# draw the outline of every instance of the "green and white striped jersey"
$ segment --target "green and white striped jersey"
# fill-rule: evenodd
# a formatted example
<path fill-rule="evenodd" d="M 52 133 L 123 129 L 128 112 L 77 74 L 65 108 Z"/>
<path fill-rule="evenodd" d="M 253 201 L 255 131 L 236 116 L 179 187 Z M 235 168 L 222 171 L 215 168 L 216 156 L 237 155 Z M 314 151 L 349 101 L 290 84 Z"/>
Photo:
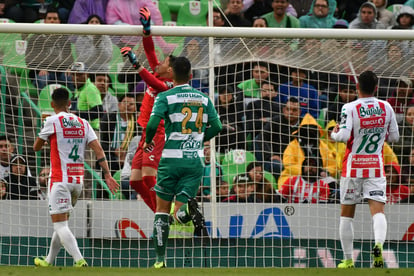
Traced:
<path fill-rule="evenodd" d="M 203 148 L 203 141 L 206 128 L 209 123 L 215 120 L 219 120 L 218 115 L 211 101 L 206 95 L 186 84 L 175 87 L 165 92 L 159 94 L 156 99 L 152 111 L 151 116 L 155 115 L 164 119 L 165 123 L 166 141 L 162 155 L 162 158 L 197 159 L 204 157 Z"/>

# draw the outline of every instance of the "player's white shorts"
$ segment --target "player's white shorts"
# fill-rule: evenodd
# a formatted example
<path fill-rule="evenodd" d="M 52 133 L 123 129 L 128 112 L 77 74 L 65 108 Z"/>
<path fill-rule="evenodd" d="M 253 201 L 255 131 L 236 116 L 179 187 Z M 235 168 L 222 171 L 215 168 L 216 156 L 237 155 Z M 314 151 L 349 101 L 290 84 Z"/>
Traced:
<path fill-rule="evenodd" d="M 52 185 L 52 189 L 50 190 L 48 195 L 49 205 L 49 211 L 50 215 L 71 212 L 77 201 L 81 193 L 83 185 L 81 184 L 70 184 L 59 182 L 54 182 Z"/>
<path fill-rule="evenodd" d="M 364 199 L 371 199 L 376 201 L 386 203 L 386 177 L 374 178 L 352 178 L 342 177 L 340 181 L 340 198 L 341 204 L 350 205 L 360 203 Z"/>

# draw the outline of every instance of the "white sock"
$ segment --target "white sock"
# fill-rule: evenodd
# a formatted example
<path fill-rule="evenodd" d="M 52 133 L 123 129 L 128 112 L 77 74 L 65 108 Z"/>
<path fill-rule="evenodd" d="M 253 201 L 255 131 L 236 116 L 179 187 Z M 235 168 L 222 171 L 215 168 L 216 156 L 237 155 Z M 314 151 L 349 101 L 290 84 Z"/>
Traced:
<path fill-rule="evenodd" d="M 353 222 L 353 218 L 345 217 L 341 216 L 340 218 L 339 231 L 340 239 L 343 251 L 344 257 L 345 260 L 352 259 L 353 257 L 353 245 L 354 233 Z"/>
<path fill-rule="evenodd" d="M 59 222 L 52 224 L 54 225 L 54 229 L 57 233 L 59 237 L 62 244 L 68 253 L 74 258 L 75 262 L 80 261 L 78 260 L 84 259 L 83 258 L 78 247 L 77 241 L 76 240 L 74 236 L 68 226 L 68 221 L 61 221 L 63 222 Z"/>
<path fill-rule="evenodd" d="M 60 250 L 62 246 L 60 239 L 56 231 L 55 230 L 52 236 L 50 248 L 48 255 L 46 258 L 46 260 L 49 264 L 53 264 L 54 261 Z"/>
<path fill-rule="evenodd" d="M 385 241 L 386 237 L 387 229 L 387 221 L 385 215 L 382 213 L 377 213 L 372 217 L 373 221 L 373 228 L 374 232 L 375 244 L 380 243 L 383 245 Z"/>

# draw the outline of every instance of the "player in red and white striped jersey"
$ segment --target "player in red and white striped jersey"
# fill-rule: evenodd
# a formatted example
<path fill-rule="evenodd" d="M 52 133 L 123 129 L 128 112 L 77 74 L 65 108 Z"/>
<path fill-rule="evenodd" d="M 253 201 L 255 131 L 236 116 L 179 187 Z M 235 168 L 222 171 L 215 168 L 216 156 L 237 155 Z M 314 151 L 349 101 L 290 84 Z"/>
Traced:
<path fill-rule="evenodd" d="M 359 76 L 357 85 L 358 99 L 343 106 L 341 114 L 341 122 L 335 128 L 331 136 L 332 140 L 348 143 L 343 161 L 343 168 L 340 182 L 341 204 L 341 215 L 339 229 L 341 242 L 344 253 L 344 261 L 337 267 L 353 267 L 352 255 L 353 249 L 353 220 L 355 213 L 356 205 L 364 198 L 368 200 L 373 222 L 375 245 L 373 252 L 374 258 L 373 267 L 383 267 L 382 248 L 386 236 L 387 222 L 384 213 L 384 207 L 386 200 L 386 181 L 383 160 L 383 148 L 385 140 L 389 142 L 396 142 L 399 138 L 398 127 L 395 114 L 389 103 L 373 97 L 377 89 L 378 77 L 371 71 L 365 71 Z"/>
<path fill-rule="evenodd" d="M 50 180 L 48 184 L 48 193 L 49 211 L 53 223 L 54 231 L 48 256 L 44 259 L 36 257 L 34 261 L 36 266 L 51 266 L 62 245 L 75 260 L 75 266 L 87 266 L 86 261 L 82 257 L 75 238 L 68 226 L 69 215 L 82 191 L 84 172 L 84 152 L 87 145 L 95 152 L 97 160 L 101 167 L 107 184 L 113 194 L 118 189 L 119 185 L 112 177 L 102 148 L 93 129 L 85 119 L 82 119 L 68 111 L 70 105 L 69 92 L 63 88 L 54 89 L 52 96 L 52 106 L 56 114 L 46 118 L 44 125 L 37 138 L 33 146 L 34 151 L 40 151 L 44 144 L 48 141 L 50 148 L 51 172 Z"/>

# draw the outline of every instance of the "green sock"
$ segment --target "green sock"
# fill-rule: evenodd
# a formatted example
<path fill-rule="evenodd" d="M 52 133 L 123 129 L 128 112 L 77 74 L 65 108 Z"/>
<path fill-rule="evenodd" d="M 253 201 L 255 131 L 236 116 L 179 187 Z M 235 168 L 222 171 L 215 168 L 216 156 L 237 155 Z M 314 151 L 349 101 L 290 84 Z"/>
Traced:
<path fill-rule="evenodd" d="M 163 213 L 156 213 L 154 219 L 153 237 L 154 241 L 154 247 L 156 254 L 157 258 L 157 262 L 160 262 L 165 261 L 165 255 L 166 249 L 169 233 L 169 214 Z"/>
<path fill-rule="evenodd" d="M 179 220 L 183 225 L 191 220 L 191 216 L 189 214 L 188 210 L 188 206 L 187 204 L 183 204 L 177 212 L 176 215 Z"/>

